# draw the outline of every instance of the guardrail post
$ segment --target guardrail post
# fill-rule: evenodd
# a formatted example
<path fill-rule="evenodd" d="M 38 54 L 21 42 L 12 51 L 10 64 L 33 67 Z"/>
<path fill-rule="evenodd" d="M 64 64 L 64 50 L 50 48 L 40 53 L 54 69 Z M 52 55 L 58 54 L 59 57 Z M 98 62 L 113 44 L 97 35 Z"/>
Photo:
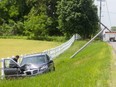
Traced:
<path fill-rule="evenodd" d="M 4 73 L 4 59 L 2 57 L 1 66 L 1 79 L 4 79 L 5 74 Z"/>

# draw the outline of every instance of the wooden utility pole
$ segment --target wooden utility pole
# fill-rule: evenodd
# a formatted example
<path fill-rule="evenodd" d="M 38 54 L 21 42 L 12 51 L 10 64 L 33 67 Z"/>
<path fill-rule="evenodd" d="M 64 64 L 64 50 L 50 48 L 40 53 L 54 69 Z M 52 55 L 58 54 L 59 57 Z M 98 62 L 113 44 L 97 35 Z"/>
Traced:
<path fill-rule="evenodd" d="M 76 52 L 69 58 L 72 58 L 76 56 L 74 55 L 76 55 L 86 47 L 98 36 L 107 28 L 103 28 L 105 29 L 99 30 L 101 31 L 97 34 L 89 41 Z"/>
<path fill-rule="evenodd" d="M 100 21 L 99 26 L 99 31 L 103 30 L 102 29 L 101 24 L 100 24 L 102 21 L 102 2 L 106 0 L 96 0 L 100 2 L 99 9 L 99 23 Z M 104 39 L 102 37 L 103 32 L 99 35 L 100 39 Z"/>
<path fill-rule="evenodd" d="M 102 2 L 106 0 L 96 0 L 100 2 L 99 11 L 99 22 L 101 23 L 102 11 Z M 100 26 L 100 31 L 101 29 L 101 24 Z"/>
<path fill-rule="evenodd" d="M 99 19 L 100 22 L 101 23 L 101 19 L 102 9 L 102 0 L 100 0 L 100 11 L 99 16 L 100 14 Z M 99 26 L 99 27 L 101 31 L 101 24 Z"/>

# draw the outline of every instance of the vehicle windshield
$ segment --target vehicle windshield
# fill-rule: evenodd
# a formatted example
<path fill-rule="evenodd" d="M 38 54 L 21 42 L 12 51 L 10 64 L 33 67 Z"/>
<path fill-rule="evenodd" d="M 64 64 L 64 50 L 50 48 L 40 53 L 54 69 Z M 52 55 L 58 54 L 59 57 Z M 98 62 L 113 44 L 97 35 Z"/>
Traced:
<path fill-rule="evenodd" d="M 21 65 L 32 63 L 33 64 L 41 64 L 46 62 L 45 57 L 45 55 L 40 55 L 38 56 L 34 56 L 26 57 L 22 59 Z"/>

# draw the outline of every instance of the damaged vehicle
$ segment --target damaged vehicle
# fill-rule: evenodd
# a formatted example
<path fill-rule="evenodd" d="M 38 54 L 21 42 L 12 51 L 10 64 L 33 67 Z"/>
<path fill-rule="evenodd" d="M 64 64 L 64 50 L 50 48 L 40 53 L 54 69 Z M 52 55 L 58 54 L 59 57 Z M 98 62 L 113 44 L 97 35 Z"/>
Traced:
<path fill-rule="evenodd" d="M 12 59 L 4 59 L 4 73 L 6 78 L 9 77 L 19 77 L 28 76 L 32 76 L 48 72 L 53 71 L 55 71 L 55 68 L 53 60 L 50 60 L 50 57 L 46 54 L 33 54 L 35 55 L 30 55 L 24 56 L 19 64 L 17 63 Z"/>

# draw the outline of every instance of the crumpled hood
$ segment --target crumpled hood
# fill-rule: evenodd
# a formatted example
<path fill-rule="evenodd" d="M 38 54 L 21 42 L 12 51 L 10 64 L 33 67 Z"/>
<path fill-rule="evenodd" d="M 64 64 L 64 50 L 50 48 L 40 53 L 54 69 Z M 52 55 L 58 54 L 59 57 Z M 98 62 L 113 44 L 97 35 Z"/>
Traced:
<path fill-rule="evenodd" d="M 38 69 L 45 64 L 33 64 L 29 63 L 31 64 L 25 64 L 25 69 L 27 70 Z"/>

